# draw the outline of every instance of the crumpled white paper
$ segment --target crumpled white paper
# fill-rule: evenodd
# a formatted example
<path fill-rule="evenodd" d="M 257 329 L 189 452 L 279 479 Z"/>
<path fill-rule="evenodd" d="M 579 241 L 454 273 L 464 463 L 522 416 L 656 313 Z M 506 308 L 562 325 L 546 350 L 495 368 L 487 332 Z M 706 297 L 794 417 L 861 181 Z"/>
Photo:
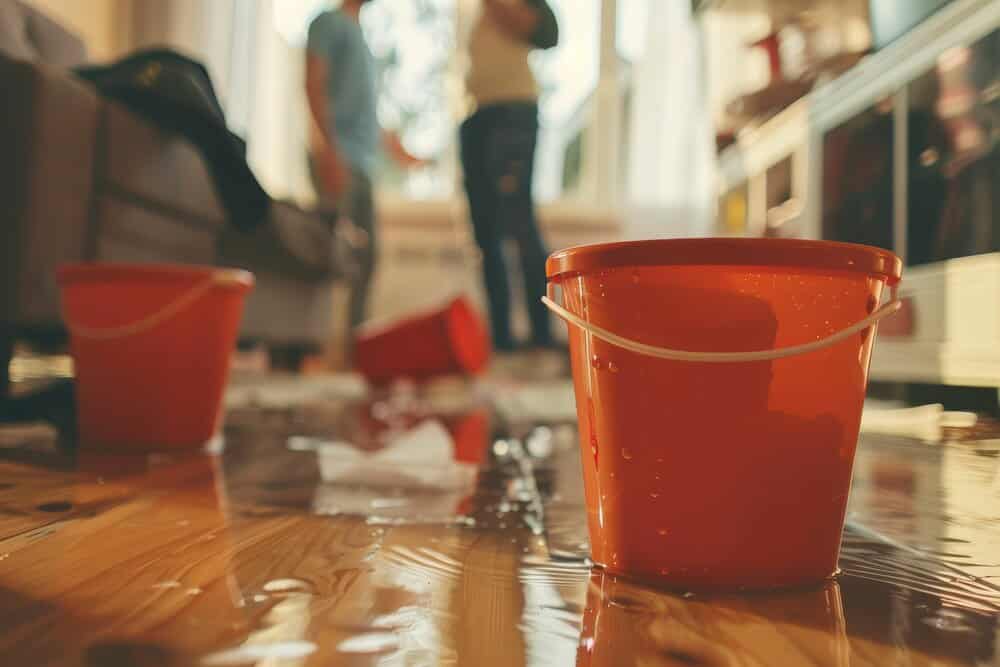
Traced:
<path fill-rule="evenodd" d="M 377 488 L 418 489 L 445 491 L 465 489 L 474 481 L 476 466 L 455 461 L 455 449 L 452 437 L 442 422 L 435 419 L 427 419 L 411 429 L 392 436 L 386 447 L 374 452 L 364 452 L 348 443 L 332 441 L 323 443 L 316 448 L 321 475 L 324 482 Z"/>

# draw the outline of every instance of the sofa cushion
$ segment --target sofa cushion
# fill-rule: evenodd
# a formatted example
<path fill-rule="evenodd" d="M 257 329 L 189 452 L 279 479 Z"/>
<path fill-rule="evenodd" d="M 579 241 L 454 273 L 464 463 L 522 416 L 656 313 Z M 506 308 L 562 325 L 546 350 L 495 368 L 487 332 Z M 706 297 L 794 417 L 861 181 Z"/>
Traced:
<path fill-rule="evenodd" d="M 179 218 L 163 215 L 154 209 L 142 207 L 116 197 L 109 192 L 99 196 L 96 211 L 100 224 L 100 232 L 93 259 L 104 262 L 146 262 L 211 265 L 215 263 L 217 232 Z"/>
<path fill-rule="evenodd" d="M 279 344 L 294 345 L 326 343 L 332 335 L 336 313 L 334 291 L 330 283 L 306 283 L 288 276 L 263 270 L 255 272 L 255 287 L 248 296 L 240 332 L 241 338 L 249 340 L 263 340 L 272 345 Z"/>
<path fill-rule="evenodd" d="M 322 282 L 341 278 L 350 273 L 353 262 L 353 252 L 346 240 L 332 231 L 333 226 L 317 214 L 308 212 L 286 202 L 274 201 L 267 220 L 249 234 L 227 226 L 220 235 L 218 263 L 254 271 L 263 270 L 310 282 Z"/>
<path fill-rule="evenodd" d="M 117 103 L 106 101 L 107 123 L 105 134 L 105 162 L 102 175 L 103 185 L 121 198 L 130 198 L 143 205 L 160 209 L 164 213 L 189 219 L 208 228 L 217 229 L 225 225 L 226 215 L 205 164 L 195 147 L 183 138 L 161 130 Z"/>

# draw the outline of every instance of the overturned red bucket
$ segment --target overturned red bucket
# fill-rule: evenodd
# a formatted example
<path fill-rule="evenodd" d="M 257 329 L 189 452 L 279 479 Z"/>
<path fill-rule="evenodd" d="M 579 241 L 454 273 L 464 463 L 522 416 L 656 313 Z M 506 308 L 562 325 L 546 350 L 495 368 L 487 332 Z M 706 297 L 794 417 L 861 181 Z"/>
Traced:
<path fill-rule="evenodd" d="M 401 378 L 421 380 L 450 375 L 474 375 L 485 369 L 490 357 L 490 343 L 486 328 L 482 320 L 465 297 L 457 297 L 441 307 L 382 324 L 366 325 L 359 334 L 355 342 L 354 359 L 357 370 L 373 384 L 385 384 Z"/>

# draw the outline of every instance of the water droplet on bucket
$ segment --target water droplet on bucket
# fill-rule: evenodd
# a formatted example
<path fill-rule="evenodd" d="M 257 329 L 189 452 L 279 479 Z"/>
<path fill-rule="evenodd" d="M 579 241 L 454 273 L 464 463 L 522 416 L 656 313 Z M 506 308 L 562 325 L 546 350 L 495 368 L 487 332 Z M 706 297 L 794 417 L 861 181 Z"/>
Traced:
<path fill-rule="evenodd" d="M 659 572 L 660 574 L 665 576 L 669 574 L 670 572 L 669 568 L 660 568 Z"/>
<path fill-rule="evenodd" d="M 608 370 L 612 373 L 616 373 L 619 372 L 619 368 L 613 361 L 609 361 L 607 365 Z"/>
<path fill-rule="evenodd" d="M 658 531 L 659 535 L 664 536 L 666 536 L 668 534 L 668 530 L 665 528 L 660 528 Z"/>
<path fill-rule="evenodd" d="M 632 274 L 632 282 L 637 285 L 640 281 L 640 277 L 639 273 L 636 269 Z"/>
<path fill-rule="evenodd" d="M 633 460 L 633 455 L 628 449 L 624 448 L 621 450 L 622 456 L 625 460 Z"/>
<path fill-rule="evenodd" d="M 695 597 L 695 593 L 691 592 L 687 592 L 683 594 L 683 598 L 688 599 L 692 599 Z"/>
<path fill-rule="evenodd" d="M 650 498 L 655 500 L 656 499 L 658 498 L 660 494 L 653 492 L 655 493 L 650 493 Z"/>
<path fill-rule="evenodd" d="M 592 367 L 596 370 L 601 370 L 601 361 L 597 354 L 592 356 L 591 363 Z"/>

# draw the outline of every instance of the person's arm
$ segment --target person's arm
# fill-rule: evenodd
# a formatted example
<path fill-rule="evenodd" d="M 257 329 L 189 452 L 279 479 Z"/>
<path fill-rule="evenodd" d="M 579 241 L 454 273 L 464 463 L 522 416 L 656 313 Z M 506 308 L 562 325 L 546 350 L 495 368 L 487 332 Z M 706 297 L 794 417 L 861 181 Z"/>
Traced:
<path fill-rule="evenodd" d="M 547 49 L 555 46 L 558 42 L 558 25 L 553 11 L 545 0 L 484 0 L 486 10 L 497 24 L 515 39 L 529 43 L 538 48 Z"/>
<path fill-rule="evenodd" d="M 306 59 L 306 91 L 310 113 L 311 125 L 310 130 L 313 158 L 318 175 L 327 193 L 336 196 L 344 192 L 348 184 L 349 171 L 339 152 L 335 136 L 327 127 L 327 120 L 331 110 L 326 88 L 327 72 L 328 66 L 324 58 L 307 50 Z"/>
<path fill-rule="evenodd" d="M 321 17 L 310 24 L 306 54 L 305 87 L 310 115 L 310 147 L 316 170 L 325 192 L 336 197 L 343 193 L 348 185 L 350 171 L 345 160 L 341 156 L 335 135 L 327 125 L 332 115 L 332 103 L 327 86 L 330 65 L 326 55 L 336 39 L 335 31 Z"/>
<path fill-rule="evenodd" d="M 381 133 L 383 147 L 396 163 L 405 168 L 411 168 L 423 166 L 428 162 L 425 160 L 415 156 L 406 149 L 397 133 L 392 130 L 383 129 Z"/>

